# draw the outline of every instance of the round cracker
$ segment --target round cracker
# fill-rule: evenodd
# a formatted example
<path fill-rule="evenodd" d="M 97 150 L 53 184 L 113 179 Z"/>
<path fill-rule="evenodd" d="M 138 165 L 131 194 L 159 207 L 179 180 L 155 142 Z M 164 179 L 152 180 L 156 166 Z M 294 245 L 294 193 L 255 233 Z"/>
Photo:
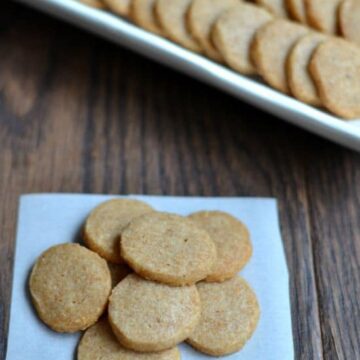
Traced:
<path fill-rule="evenodd" d="M 239 277 L 237 277 L 222 283 L 201 283 L 197 285 L 202 304 L 202 312 L 200 322 L 195 330 L 187 341 L 191 345 L 196 349 L 204 353 L 214 356 L 223 356 L 240 350 L 250 338 L 253 334 L 257 326 L 260 315 L 260 308 L 255 294 L 246 281 Z"/>
<path fill-rule="evenodd" d="M 81 2 L 87 5 L 92 7 L 101 9 L 105 8 L 105 7 L 104 3 L 100 0 L 78 0 Z"/>
<path fill-rule="evenodd" d="M 143 352 L 156 352 L 171 348 L 186 339 L 193 332 L 199 321 L 201 312 L 201 305 L 199 295 L 196 286 L 172 287 L 167 285 L 145 280 L 134 274 L 127 276 L 113 291 L 109 303 L 109 322 L 116 336 L 122 345 L 133 350 Z"/>
<path fill-rule="evenodd" d="M 268 22 L 272 20 L 272 16 L 266 9 L 247 3 L 240 3 L 222 15 L 217 21 L 212 32 L 212 38 L 215 45 L 227 64 L 232 68 L 240 73 L 249 75 L 256 74 L 256 70 L 252 63 L 250 56 L 250 49 L 253 38 L 257 30 Z"/>
<path fill-rule="evenodd" d="M 302 23 L 307 23 L 305 4 L 304 0 L 286 0 L 286 4 L 287 6 L 288 12 L 291 18 Z"/>
<path fill-rule="evenodd" d="M 190 220 L 181 216 L 167 213 L 153 212 L 136 219 L 132 221 L 122 234 L 121 249 L 122 256 L 134 271 L 146 278 L 157 281 L 176 286 L 189 285 L 201 280 L 211 273 L 214 264 L 216 260 L 216 248 L 214 243 L 210 238 L 206 231 L 198 227 Z"/>
<path fill-rule="evenodd" d="M 221 55 L 214 46 L 211 39 L 211 31 L 213 26 L 220 15 L 230 8 L 238 4 L 240 0 L 193 0 L 188 13 L 188 21 L 189 29 L 191 33 L 205 53 L 209 57 L 216 61 L 223 61 Z"/>
<path fill-rule="evenodd" d="M 339 16 L 340 30 L 343 36 L 349 40 L 354 42 L 360 45 L 360 4 L 359 0 L 346 0 L 341 3 L 339 12 Z"/>
<path fill-rule="evenodd" d="M 253 60 L 259 73 L 267 83 L 276 89 L 285 93 L 289 93 L 289 88 L 286 73 L 286 61 L 290 51 L 297 41 L 297 40 L 308 32 L 307 28 L 291 21 L 281 19 L 277 19 L 261 28 L 256 34 L 252 45 L 251 54 Z"/>
<path fill-rule="evenodd" d="M 284 17 L 284 18 L 288 17 L 287 9 L 286 7 L 285 0 L 255 0 L 255 2 L 259 5 L 264 7 L 273 14 L 278 17 Z"/>
<path fill-rule="evenodd" d="M 155 14 L 155 6 L 156 0 L 132 0 L 131 4 L 130 15 L 131 18 L 134 22 L 136 24 L 144 29 L 159 35 L 162 35 L 162 31 L 160 26 L 157 21 Z"/>
<path fill-rule="evenodd" d="M 288 80 L 291 92 L 296 98 L 305 103 L 315 106 L 320 106 L 321 102 L 314 82 L 309 72 L 308 68 L 310 60 L 314 52 L 321 42 L 325 41 L 327 37 L 323 34 L 317 33 L 312 33 L 305 36 L 299 40 L 290 53 L 288 60 Z"/>
<path fill-rule="evenodd" d="M 114 263 L 122 263 L 123 261 L 120 256 L 119 241 L 123 230 L 131 220 L 153 210 L 150 206 L 143 202 L 131 199 L 112 199 L 101 204 L 94 209 L 89 216 L 86 221 L 83 234 L 85 244 L 91 249 L 107 260 Z"/>
<path fill-rule="evenodd" d="M 338 34 L 338 11 L 341 0 L 305 0 L 305 6 L 306 10 L 307 18 L 309 25 L 320 31 L 332 34 Z"/>
<path fill-rule="evenodd" d="M 113 288 L 128 275 L 132 272 L 130 268 L 127 265 L 123 264 L 115 264 L 108 262 L 108 266 L 110 271 L 112 282 L 112 288 Z"/>
<path fill-rule="evenodd" d="M 193 38 L 187 28 L 186 19 L 186 15 L 192 0 L 157 0 L 155 8 L 155 12 L 163 31 L 169 39 L 191 50 L 196 52 L 200 52 L 202 50 L 198 44 Z"/>
<path fill-rule="evenodd" d="M 125 348 L 119 343 L 114 335 L 108 322 L 106 319 L 102 319 L 96 324 L 87 330 L 81 339 L 78 347 L 77 356 L 77 360 L 92 360 L 96 359 L 107 360 L 180 360 L 180 353 L 178 349 L 174 348 L 158 353 L 139 353 Z"/>
<path fill-rule="evenodd" d="M 351 119 L 360 117 L 360 50 L 356 45 L 344 40 L 336 39 L 331 39 L 320 45 L 316 50 L 310 62 L 309 69 L 318 89 L 321 101 L 328 110 L 341 117 Z"/>
<path fill-rule="evenodd" d="M 131 0 L 103 0 L 104 2 L 108 7 L 111 11 L 121 16 L 125 16 L 125 17 L 129 16 L 130 10 Z"/>
<path fill-rule="evenodd" d="M 218 211 L 202 211 L 190 215 L 189 218 L 194 221 L 199 226 L 206 230 L 215 244 L 217 249 L 217 260 L 211 274 L 207 276 L 206 281 L 211 282 L 221 282 L 229 279 L 235 276 L 248 262 L 252 254 L 252 246 L 249 232 L 245 225 L 237 219 L 229 214 Z"/>
<path fill-rule="evenodd" d="M 105 309 L 111 289 L 111 277 L 106 261 L 95 253 L 77 244 L 62 244 L 50 248 L 39 257 L 32 271 L 29 283 L 31 298 L 39 316 L 49 327 L 58 332 L 74 332 L 86 329 L 97 321 Z"/>

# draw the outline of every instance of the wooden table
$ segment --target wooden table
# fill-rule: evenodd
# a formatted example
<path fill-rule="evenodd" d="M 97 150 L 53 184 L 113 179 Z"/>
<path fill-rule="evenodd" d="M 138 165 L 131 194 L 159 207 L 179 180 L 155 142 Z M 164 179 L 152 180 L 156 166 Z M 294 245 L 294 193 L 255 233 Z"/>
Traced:
<path fill-rule="evenodd" d="M 360 359 L 360 156 L 294 127 L 211 88 L 107 42 L 24 7 L 3 2 L 0 6 L 0 283 L 0 358 L 4 359 L 9 311 L 11 279 L 18 200 L 20 193 L 37 192 L 75 192 L 125 194 L 129 193 L 216 196 L 267 196 L 279 198 L 282 230 L 291 277 L 291 295 L 295 348 L 298 359 Z"/>

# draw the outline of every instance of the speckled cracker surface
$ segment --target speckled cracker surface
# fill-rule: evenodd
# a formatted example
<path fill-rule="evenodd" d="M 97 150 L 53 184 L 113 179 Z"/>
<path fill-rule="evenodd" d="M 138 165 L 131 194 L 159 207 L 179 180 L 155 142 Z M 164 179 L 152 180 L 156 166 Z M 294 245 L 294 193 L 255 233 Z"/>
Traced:
<path fill-rule="evenodd" d="M 339 116 L 347 119 L 351 119 L 360 117 L 360 48 L 354 44 L 344 40 L 336 39 L 331 39 L 320 45 L 315 52 L 311 60 L 309 69 L 316 84 L 323 105 L 329 110 Z"/>
<path fill-rule="evenodd" d="M 156 34 L 162 34 L 161 28 L 158 23 L 154 13 L 155 9 L 154 10 L 156 0 L 132 0 L 130 11 L 130 15 L 132 20 L 139 26 L 147 30 Z"/>
<path fill-rule="evenodd" d="M 157 0 L 155 7 L 155 11 L 158 21 L 161 26 L 163 31 L 168 38 L 191 50 L 196 52 L 200 52 L 201 48 L 192 36 L 188 29 L 187 22 L 187 12 L 193 0 Z"/>
<path fill-rule="evenodd" d="M 110 10 L 119 15 L 127 17 L 128 15 L 129 17 L 130 10 L 131 0 L 103 0 L 103 2 L 107 5 Z"/>
<path fill-rule="evenodd" d="M 218 211 L 201 211 L 190 215 L 189 218 L 199 226 L 206 230 L 216 245 L 217 253 L 217 258 L 211 273 L 204 279 L 209 282 L 220 282 L 232 278 L 241 270 L 246 266 L 252 254 L 252 246 L 249 232 L 245 225 L 239 220 L 227 213 Z"/>
<path fill-rule="evenodd" d="M 289 296 L 288 275 L 278 223 L 276 203 L 274 199 L 246 198 L 157 197 L 137 196 L 138 199 L 147 203 L 159 211 L 175 212 L 183 216 L 202 210 L 217 210 L 227 212 L 244 222 L 249 229 L 254 250 L 251 260 L 241 273 L 254 290 L 258 298 L 261 309 L 261 317 L 256 331 L 240 352 L 228 356 L 225 360 L 249 360 L 260 359 L 269 360 L 290 359 L 294 358 Z M 23 196 L 20 202 L 16 244 L 16 255 L 14 261 L 14 267 L 8 347 L 6 360 L 46 360 L 53 359 L 56 353 L 56 360 L 73 360 L 81 334 L 58 334 L 52 331 L 38 319 L 27 293 L 28 276 L 36 258 L 49 247 L 67 241 L 71 242 L 79 240 L 82 226 L 90 211 L 101 203 L 115 197 L 98 195 L 85 195 L 44 194 Z M 181 344 L 179 347 L 183 360 L 212 360 L 213 358 L 193 350 L 189 345 Z"/>
<path fill-rule="evenodd" d="M 139 201 L 123 199 L 118 199 L 105 202 L 92 210 L 85 222 L 83 233 L 84 243 L 91 249 L 107 260 L 114 263 L 122 263 L 123 261 L 120 256 L 120 250 L 119 245 L 121 238 L 121 234 L 130 221 L 135 218 L 153 210 L 148 204 Z"/>
<path fill-rule="evenodd" d="M 281 17 L 288 17 L 287 8 L 285 2 L 285 0 L 255 0 L 255 2 L 259 5 L 264 7 L 276 16 Z"/>
<path fill-rule="evenodd" d="M 59 332 L 74 332 L 85 329 L 95 323 L 105 310 L 111 290 L 111 276 L 106 261 L 95 253 L 77 244 L 64 243 L 50 248 L 40 255 L 32 269 L 29 281 L 29 288 L 33 304 L 40 318 L 51 328 Z"/>
<path fill-rule="evenodd" d="M 308 68 L 312 56 L 317 47 L 327 38 L 325 34 L 313 32 L 300 39 L 291 51 L 287 62 L 288 80 L 291 92 L 294 96 L 305 103 L 316 106 L 321 106 L 321 101 L 314 82 Z"/>
<path fill-rule="evenodd" d="M 233 8 L 225 12 L 217 21 L 213 28 L 212 37 L 214 43 L 224 60 L 230 67 L 243 74 L 251 75 L 256 74 L 256 70 L 251 60 L 250 53 L 251 45 L 256 32 L 260 28 L 273 19 L 273 16 L 265 9 L 255 5 L 247 3 L 240 3 Z"/>
<path fill-rule="evenodd" d="M 306 11 L 305 6 L 305 0 L 286 0 L 286 4 L 290 17 L 302 23 L 306 23 L 307 21 Z"/>
<path fill-rule="evenodd" d="M 233 353 L 241 349 L 251 337 L 256 329 L 260 315 L 260 308 L 255 294 L 249 285 L 241 277 L 237 277 L 222 283 L 200 283 L 197 285 L 200 295 L 202 307 L 201 319 L 195 330 L 187 341 L 196 349 L 207 354 L 215 356 L 221 356 Z"/>
<path fill-rule="evenodd" d="M 146 280 L 135 274 L 130 274 L 113 289 L 110 299 L 108 311 L 109 321 L 114 333 L 123 346 L 141 352 L 154 352 L 169 349 L 188 338 L 193 332 L 199 322 L 202 308 L 198 291 L 195 285 L 191 286 L 175 287 Z"/>
<path fill-rule="evenodd" d="M 172 349 L 157 353 L 140 353 L 132 351 L 121 346 L 114 335 L 110 326 L 106 318 L 100 321 L 86 331 L 81 340 L 78 349 L 77 356 L 77 360 L 180 360 L 180 353 L 177 347 Z"/>
<path fill-rule="evenodd" d="M 342 0 L 305 0 L 306 11 L 308 23 L 316 29 L 327 33 L 334 34 L 338 33 L 338 14 L 339 6 Z"/>
<path fill-rule="evenodd" d="M 190 32 L 197 41 L 207 55 L 215 61 L 221 61 L 222 57 L 212 43 L 211 36 L 212 27 L 223 12 L 238 4 L 242 0 L 193 0 L 188 13 L 188 24 Z"/>
<path fill-rule="evenodd" d="M 354 42 L 360 45 L 360 0 L 346 0 L 341 3 L 339 11 L 339 20 L 340 30 L 342 35 L 349 40 Z"/>
<path fill-rule="evenodd" d="M 286 73 L 286 62 L 290 51 L 297 41 L 300 38 L 307 33 L 309 29 L 294 22 L 280 19 L 265 25 L 256 33 L 252 47 L 252 58 L 259 73 L 267 83 L 276 89 L 285 93 L 289 93 L 289 88 Z"/>
<path fill-rule="evenodd" d="M 211 272 L 217 258 L 216 247 L 213 241 L 205 230 L 199 227 L 187 218 L 174 214 L 162 212 L 152 212 L 133 220 L 122 233 L 121 250 L 121 254 L 124 259 L 133 270 L 145 278 L 176 286 L 191 285 L 207 277 Z"/>

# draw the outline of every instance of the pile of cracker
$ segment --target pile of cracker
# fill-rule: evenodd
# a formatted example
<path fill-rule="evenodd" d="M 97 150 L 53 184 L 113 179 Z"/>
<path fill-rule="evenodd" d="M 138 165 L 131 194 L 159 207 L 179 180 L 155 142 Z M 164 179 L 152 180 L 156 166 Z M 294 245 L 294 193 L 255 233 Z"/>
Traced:
<path fill-rule="evenodd" d="M 252 254 L 252 246 L 248 230 L 244 224 L 229 214 L 218 211 L 201 211 L 185 217 L 169 213 L 156 211 L 146 203 L 133 199 L 113 199 L 99 205 L 91 212 L 84 225 L 83 238 L 86 247 L 75 243 L 68 243 L 51 247 L 40 256 L 33 267 L 29 282 L 31 298 L 40 319 L 52 329 L 58 332 L 69 333 L 86 330 L 78 345 L 77 360 L 117 360 L 148 359 L 166 360 L 181 359 L 177 344 L 185 341 L 200 352 L 215 356 L 220 356 L 239 351 L 251 337 L 257 326 L 260 315 L 259 305 L 254 291 L 237 273 L 246 265 Z"/>
<path fill-rule="evenodd" d="M 255 0 L 251 1 L 237 0 L 79 0 L 90 5 L 107 9 L 118 15 L 129 19 L 139 26 L 158 35 L 163 36 L 195 52 L 203 54 L 213 60 L 227 65 L 234 70 L 245 75 L 259 76 L 270 86 L 307 104 L 324 108 L 341 118 L 352 119 L 360 117 L 360 0 Z"/>

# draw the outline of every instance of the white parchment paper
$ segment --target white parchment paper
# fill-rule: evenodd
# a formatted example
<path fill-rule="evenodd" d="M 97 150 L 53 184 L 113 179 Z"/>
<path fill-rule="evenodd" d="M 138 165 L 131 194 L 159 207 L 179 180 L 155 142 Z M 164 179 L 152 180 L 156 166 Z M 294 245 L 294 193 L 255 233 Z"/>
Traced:
<path fill-rule="evenodd" d="M 74 195 L 42 194 L 40 195 L 23 195 L 20 202 L 14 269 L 10 324 L 8 342 L 7 360 L 72 360 L 76 358 L 76 348 L 80 334 L 57 334 L 49 329 L 39 321 L 34 311 L 29 297 L 27 285 L 29 273 L 37 257 L 49 247 L 59 243 L 79 241 L 81 228 L 89 212 L 102 201 L 108 200 L 111 196 L 91 195 Z M 186 215 L 192 212 L 202 210 L 219 210 L 228 212 L 242 220 L 250 229 L 254 250 L 253 258 L 241 274 L 247 279 L 257 294 L 261 308 L 261 319 L 254 335 L 241 352 L 223 358 L 229 360 L 289 360 L 294 358 L 289 295 L 288 273 L 279 228 L 276 201 L 272 199 L 230 198 L 198 198 L 135 196 L 140 199 L 147 202 L 160 211 L 166 211 Z M 200 354 L 186 345 L 181 345 L 182 360 L 212 359 L 211 357 Z"/>

